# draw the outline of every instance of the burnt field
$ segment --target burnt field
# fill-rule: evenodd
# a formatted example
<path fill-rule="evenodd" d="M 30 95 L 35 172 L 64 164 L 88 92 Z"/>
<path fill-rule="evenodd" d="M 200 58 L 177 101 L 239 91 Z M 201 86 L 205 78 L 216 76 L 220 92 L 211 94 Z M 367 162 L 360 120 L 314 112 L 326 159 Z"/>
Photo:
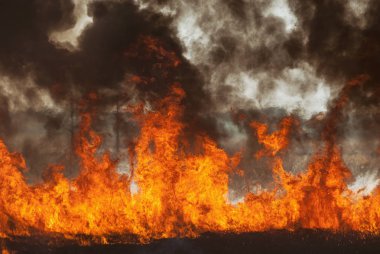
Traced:
<path fill-rule="evenodd" d="M 207 253 L 224 254 L 237 253 L 241 254 L 248 253 L 290 253 L 294 254 L 299 253 L 321 253 L 325 254 L 332 253 L 380 253 L 380 236 L 365 235 L 352 232 L 346 233 L 334 233 L 326 231 L 316 230 L 301 230 L 296 232 L 282 231 L 273 231 L 253 233 L 233 234 L 220 234 L 210 233 L 204 234 L 198 238 L 182 238 L 164 239 L 153 241 L 147 244 L 121 244 L 117 243 L 100 245 L 101 244 L 82 246 L 70 240 L 61 241 L 56 239 L 40 238 L 17 238 L 10 240 L 3 240 L 3 244 L 9 253 L 126 253 L 131 254 L 135 253 L 142 254 L 148 253 L 161 254 L 177 253 L 184 254 L 200 254 Z"/>

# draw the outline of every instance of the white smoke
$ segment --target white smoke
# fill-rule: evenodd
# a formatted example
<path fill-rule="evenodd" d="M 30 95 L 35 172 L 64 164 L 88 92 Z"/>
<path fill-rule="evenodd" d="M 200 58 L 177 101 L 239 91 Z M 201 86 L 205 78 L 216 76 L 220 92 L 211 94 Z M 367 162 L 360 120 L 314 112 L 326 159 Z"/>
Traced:
<path fill-rule="evenodd" d="M 76 21 L 74 26 L 67 30 L 61 31 L 55 31 L 50 34 L 50 40 L 54 43 L 69 50 L 74 50 L 78 49 L 78 39 L 86 27 L 93 23 L 92 17 L 88 16 L 88 5 L 91 0 L 73 0 L 74 5 L 75 3 L 74 14 L 76 18 Z"/>
<path fill-rule="evenodd" d="M 30 75 L 25 79 L 21 80 L 17 80 L 0 74 L 0 94 L 6 97 L 9 105 L 9 109 L 11 113 L 24 112 L 30 110 L 37 112 L 48 111 L 54 113 L 59 113 L 63 111 L 63 108 L 55 102 L 48 91 L 36 85 L 32 77 Z"/>
<path fill-rule="evenodd" d="M 279 48 L 282 42 L 288 39 L 289 33 L 298 30 L 296 17 L 290 8 L 287 0 L 273 0 L 269 1 L 251 0 L 243 1 L 246 7 L 243 21 L 233 14 L 227 5 L 216 0 L 208 1 L 180 1 L 170 2 L 165 5 L 155 5 L 143 0 L 134 0 L 143 9 L 148 8 L 174 18 L 174 28 L 185 49 L 184 55 L 188 60 L 199 68 L 209 80 L 207 87 L 215 102 L 216 110 L 227 111 L 232 108 L 257 109 L 264 109 L 274 107 L 282 108 L 291 113 L 298 113 L 301 117 L 308 119 L 313 115 L 327 110 L 327 105 L 333 94 L 329 84 L 319 77 L 313 67 L 306 63 L 300 63 L 295 67 L 288 59 L 287 53 Z M 277 51 L 271 57 L 268 64 L 262 68 L 260 62 L 250 68 L 249 62 L 259 57 L 255 55 L 263 46 L 269 51 Z M 235 92 L 220 104 L 217 95 L 228 86 Z M 222 51 L 230 58 L 216 63 L 212 59 L 217 49 Z M 274 77 L 273 70 L 278 65 L 283 65 L 282 69 Z M 228 39 L 239 44 L 228 48 Z M 220 43 L 227 39 L 226 45 Z M 289 61 L 288 67 L 285 62 Z"/>
<path fill-rule="evenodd" d="M 370 195 L 375 188 L 379 185 L 380 181 L 376 171 L 367 171 L 363 173 L 357 176 L 356 175 L 355 181 L 348 186 L 350 190 L 356 193 L 361 196 L 366 196 Z"/>
<path fill-rule="evenodd" d="M 278 76 L 274 77 L 265 72 L 255 74 L 251 72 L 232 73 L 227 75 L 226 82 L 227 86 L 239 87 L 239 100 L 244 99 L 246 105 L 252 108 L 260 109 L 273 108 L 284 108 L 289 114 L 293 113 L 297 113 L 307 119 L 313 115 L 327 110 L 327 105 L 332 94 L 331 87 L 325 83 L 323 79 L 318 78 L 312 67 L 306 63 L 303 63 L 294 68 L 285 68 Z M 260 84 L 273 78 L 273 87 L 266 92 L 264 97 L 260 91 Z M 304 89 L 306 85 L 308 88 Z"/>
<path fill-rule="evenodd" d="M 349 0 L 347 6 L 348 6 L 347 11 L 347 19 L 353 26 L 357 26 L 364 29 L 367 23 L 366 16 L 364 15 L 368 8 L 370 0 Z"/>
<path fill-rule="evenodd" d="M 286 31 L 289 32 L 296 28 L 297 23 L 297 19 L 293 12 L 290 9 L 287 0 L 273 0 L 271 4 L 266 13 L 264 13 L 266 17 L 267 16 L 272 15 L 282 19 L 284 21 L 285 25 Z"/>

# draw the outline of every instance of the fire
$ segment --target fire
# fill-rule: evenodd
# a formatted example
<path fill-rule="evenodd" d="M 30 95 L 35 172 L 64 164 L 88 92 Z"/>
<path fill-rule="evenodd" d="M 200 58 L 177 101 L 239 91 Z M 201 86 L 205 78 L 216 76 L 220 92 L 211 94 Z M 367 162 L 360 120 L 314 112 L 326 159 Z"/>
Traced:
<path fill-rule="evenodd" d="M 257 122 L 253 121 L 250 125 L 252 128 L 256 129 L 258 140 L 259 143 L 263 145 L 265 149 L 261 150 L 256 153 L 257 158 L 263 157 L 265 155 L 269 155 L 273 156 L 277 154 L 281 150 L 287 147 L 288 143 L 288 136 L 292 126 L 294 119 L 290 117 L 286 117 L 281 121 L 279 130 L 271 133 L 272 134 L 267 134 L 268 130 L 268 126 L 262 123 Z"/>
<path fill-rule="evenodd" d="M 227 198 L 229 176 L 239 164 L 239 157 L 229 155 L 207 136 L 200 135 L 194 140 L 187 140 L 184 130 L 186 126 L 182 121 L 183 107 L 181 103 L 186 95 L 179 83 L 174 83 L 168 95 L 153 104 L 154 111 L 145 112 L 140 104 L 131 109 L 140 127 L 140 134 L 130 152 L 130 175 L 119 174 L 116 169 L 118 163 L 112 160 L 109 152 L 98 152 L 103 139 L 90 127 L 95 112 L 82 112 L 80 126 L 76 139 L 76 153 L 80 161 L 80 170 L 77 178 L 69 179 L 64 176 L 62 166 L 52 164 L 43 176 L 44 182 L 34 185 L 27 184 L 23 174 L 26 169 L 24 158 L 19 154 L 10 152 L 4 143 L 0 140 L 0 238 L 44 234 L 74 239 L 83 244 L 90 242 L 108 243 L 111 237 L 120 242 L 140 241 L 145 242 L 152 239 L 174 237 L 195 237 L 205 232 L 249 232 L 276 229 L 296 230 L 300 228 L 323 229 L 338 231 L 352 230 L 367 233 L 380 233 L 380 189 L 375 190 L 372 195 L 363 197 L 349 190 L 346 183 L 352 176 L 342 159 L 340 149 L 335 140 L 336 121 L 347 100 L 347 93 L 354 87 L 365 81 L 364 76 L 346 86 L 337 100 L 322 135 L 322 146 L 312 159 L 304 172 L 294 175 L 284 168 L 280 152 L 288 147 L 290 131 L 298 123 L 294 117 L 286 117 L 279 123 L 279 130 L 269 133 L 267 125 L 255 121 L 250 124 L 263 148 L 256 153 L 257 157 L 267 156 L 273 164 L 274 189 L 245 195 L 244 202 L 232 205 Z M 157 45 L 153 39 L 147 38 L 145 42 L 150 50 L 170 59 L 169 64 L 175 68 L 180 62 L 172 53 Z M 138 185 L 137 194 L 130 191 L 132 182 Z M 140 81 L 139 77 L 134 77 L 135 81 Z M 91 237 L 87 241 L 83 236 Z"/>

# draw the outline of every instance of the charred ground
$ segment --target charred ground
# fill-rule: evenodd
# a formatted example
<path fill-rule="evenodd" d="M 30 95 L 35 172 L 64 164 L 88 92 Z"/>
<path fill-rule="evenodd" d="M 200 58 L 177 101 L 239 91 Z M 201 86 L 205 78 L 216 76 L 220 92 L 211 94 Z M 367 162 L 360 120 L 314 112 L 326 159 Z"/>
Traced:
<path fill-rule="evenodd" d="M 273 231 L 252 233 L 236 234 L 231 234 L 227 233 L 221 234 L 212 233 L 204 234 L 195 239 L 189 238 L 162 239 L 145 244 L 123 244 L 113 243 L 106 245 L 100 245 L 82 246 L 66 240 L 64 244 L 57 244 L 58 240 L 50 240 L 53 244 L 45 244 L 50 241 L 46 238 L 33 239 L 29 238 L 19 238 L 3 241 L 9 250 L 18 253 L 63 253 L 115 253 L 148 254 L 152 253 L 159 254 L 170 254 L 174 253 L 189 254 L 207 254 L 258 253 L 262 254 L 283 253 L 293 253 L 330 254 L 373 253 L 380 252 L 379 237 L 352 232 L 342 233 L 333 233 L 328 231 L 314 230 L 299 230 L 294 232 L 284 231 Z"/>

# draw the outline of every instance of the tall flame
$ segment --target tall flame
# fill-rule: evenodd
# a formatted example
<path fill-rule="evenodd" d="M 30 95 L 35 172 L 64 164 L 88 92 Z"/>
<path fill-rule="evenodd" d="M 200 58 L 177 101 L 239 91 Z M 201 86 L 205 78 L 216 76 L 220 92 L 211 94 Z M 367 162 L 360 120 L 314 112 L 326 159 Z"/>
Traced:
<path fill-rule="evenodd" d="M 35 234 L 51 234 L 81 241 L 83 236 L 91 236 L 93 241 L 108 243 L 109 237 L 117 235 L 119 241 L 128 242 L 133 240 L 142 241 L 158 238 L 196 236 L 205 232 L 248 232 L 275 229 L 295 230 L 301 228 L 340 230 L 352 230 L 361 232 L 380 233 L 380 193 L 378 188 L 372 195 L 363 197 L 349 190 L 346 182 L 352 175 L 342 160 L 340 150 L 334 139 L 337 118 L 347 101 L 347 94 L 351 88 L 363 82 L 366 78 L 361 78 L 348 84 L 336 102 L 323 133 L 323 145 L 310 161 L 306 171 L 294 175 L 285 169 L 279 151 L 286 149 L 289 142 L 289 133 L 297 120 L 291 117 L 284 118 L 279 125 L 279 130 L 269 133 L 266 124 L 255 122 L 250 123 L 263 149 L 255 154 L 259 157 L 268 156 L 273 163 L 274 189 L 245 195 L 244 202 L 232 205 L 227 198 L 229 175 L 237 167 L 238 157 L 231 157 L 207 136 L 199 136 L 194 140 L 187 140 L 184 131 L 185 126 L 181 121 L 183 110 L 181 102 L 186 95 L 180 84 L 175 83 L 167 97 L 155 102 L 154 111 L 146 112 L 137 106 L 133 110 L 136 120 L 140 126 L 140 133 L 130 157 L 131 176 L 119 174 L 116 169 L 117 164 L 108 152 L 100 153 L 99 148 L 103 140 L 91 127 L 92 112 L 82 112 L 80 129 L 76 138 L 76 153 L 80 161 L 80 170 L 77 178 L 69 179 L 63 176 L 63 166 L 53 165 L 44 174 L 44 182 L 36 185 L 28 185 L 24 179 L 25 162 L 20 154 L 10 152 L 0 139 L 0 237 L 29 236 Z M 172 54 L 148 41 L 151 50 L 170 56 L 174 66 L 179 64 Z M 137 193 L 130 192 L 132 181 L 138 185 Z"/>

